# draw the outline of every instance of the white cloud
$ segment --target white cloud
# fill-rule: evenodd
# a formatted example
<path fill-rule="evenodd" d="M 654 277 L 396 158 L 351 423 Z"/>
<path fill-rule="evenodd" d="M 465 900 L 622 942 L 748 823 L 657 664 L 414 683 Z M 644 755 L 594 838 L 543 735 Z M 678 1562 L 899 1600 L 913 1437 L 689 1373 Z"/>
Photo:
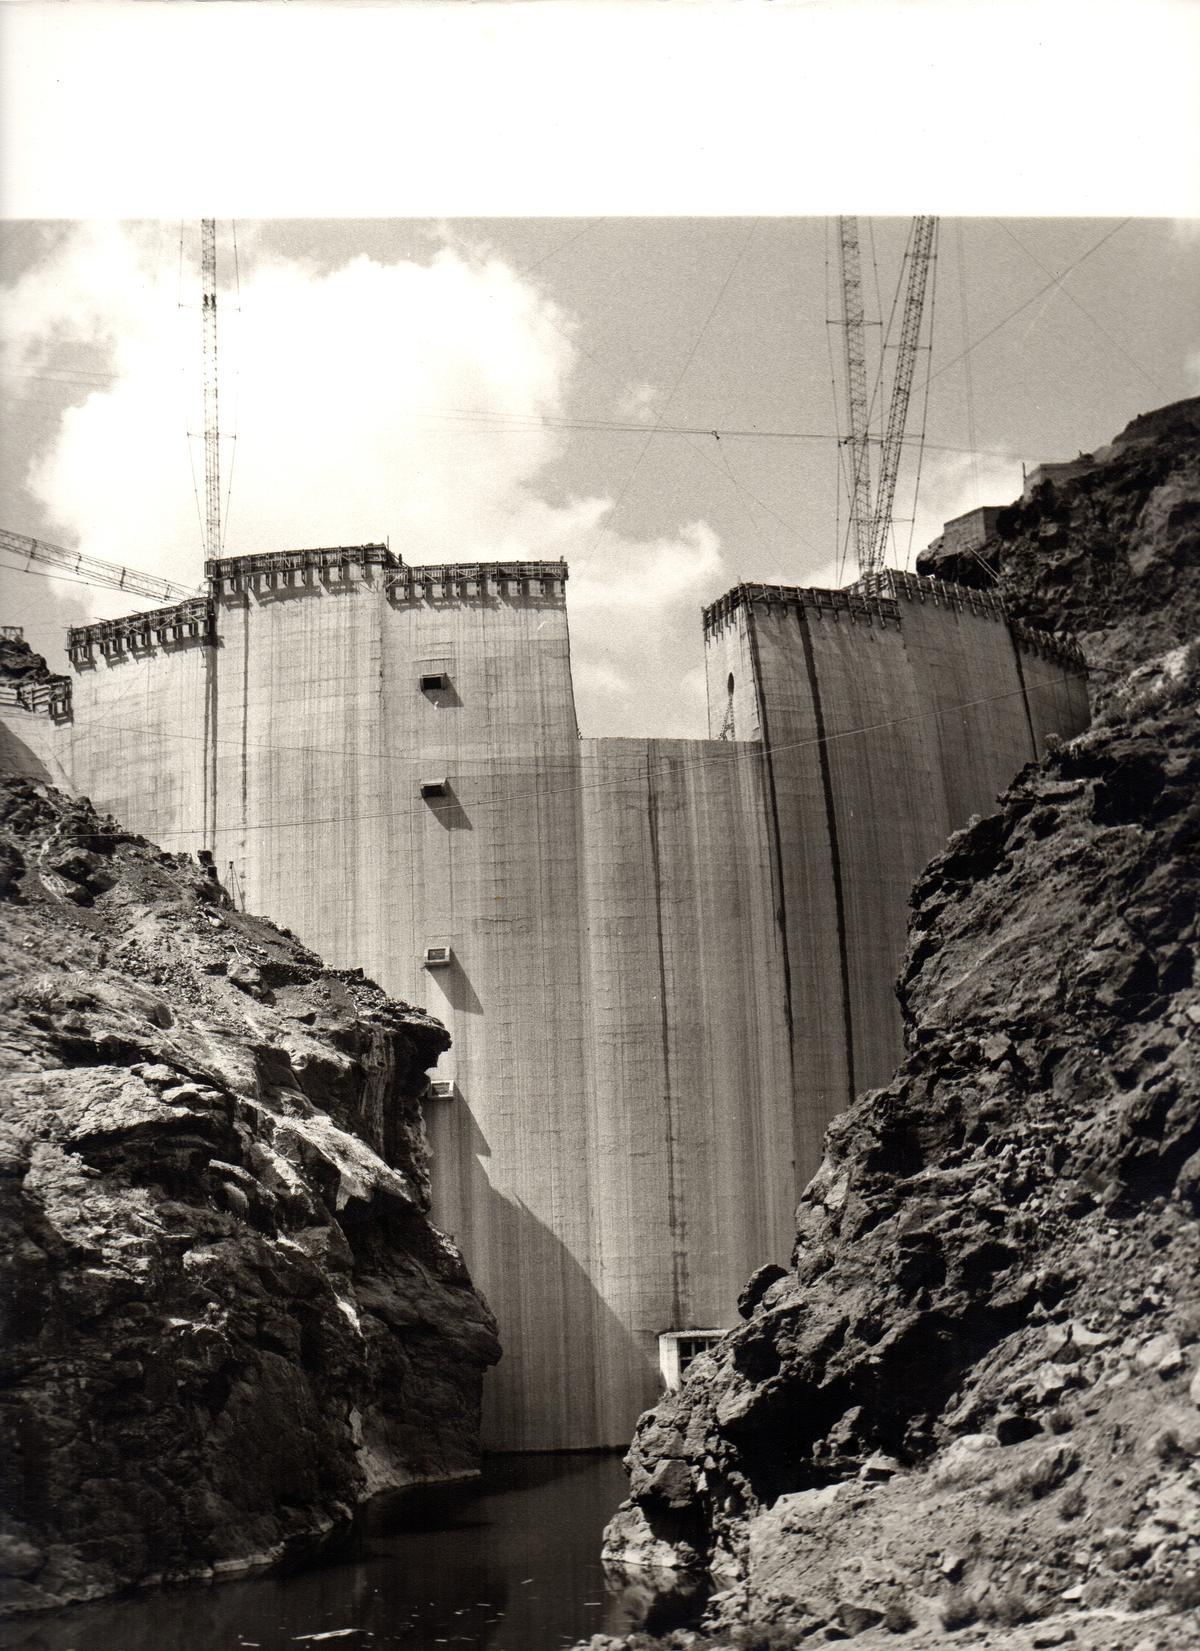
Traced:
<path fill-rule="evenodd" d="M 618 412 L 621 417 L 649 425 L 654 422 L 657 392 L 655 386 L 647 382 L 639 382 L 628 385 L 618 402 Z"/>
<path fill-rule="evenodd" d="M 1019 497 L 1022 489 L 1021 462 L 1017 459 L 980 454 L 973 463 L 970 454 L 951 454 L 927 451 L 924 459 L 916 522 L 912 538 L 912 561 L 940 533 L 945 523 L 981 505 L 1007 505 Z M 902 564 L 908 539 L 908 526 L 897 526 L 896 533 L 899 554 L 887 558 Z"/>
<path fill-rule="evenodd" d="M 856 570 L 853 553 L 848 551 L 845 560 L 830 560 L 810 574 L 806 574 L 804 584 L 823 589 L 835 589 L 855 578 Z"/>
<path fill-rule="evenodd" d="M 607 529 L 614 502 L 602 496 L 548 503 L 544 479 L 567 437 L 542 421 L 564 417 L 575 363 L 574 320 L 486 249 L 442 242 L 424 262 L 355 258 L 328 272 L 270 255 L 243 236 L 239 294 L 222 289 L 219 318 L 222 496 L 230 499 L 225 531 L 226 552 L 389 539 L 407 562 L 561 555 L 571 562 L 569 603 L 581 725 L 586 733 L 700 733 L 704 714 L 681 682 L 702 649 L 699 608 L 730 579 L 715 535 L 703 521 L 642 543 Z M 21 374 L 84 360 L 108 374 L 63 413 L 51 440 L 32 459 L 26 484 L 46 519 L 45 537 L 195 585 L 203 562 L 198 500 L 203 498 L 201 327 L 194 260 L 178 274 L 178 248 L 160 226 L 80 225 L 6 294 L 5 368 Z M 653 387 L 636 385 L 630 405 L 647 405 Z"/>
<path fill-rule="evenodd" d="M 638 542 L 605 531 L 595 536 L 587 554 L 574 561 L 568 591 L 573 656 L 590 667 L 586 683 L 595 723 L 583 731 L 641 732 L 668 737 L 699 737 L 707 731 L 704 704 L 684 682 L 694 672 L 702 651 L 701 607 L 729 581 L 716 536 L 704 522 L 693 522 L 681 528 L 675 538 Z M 631 698 L 640 711 L 618 726 L 621 708 Z"/>
<path fill-rule="evenodd" d="M 581 663 L 576 662 L 573 671 L 573 678 L 577 692 L 585 691 L 597 696 L 621 697 L 633 691 L 634 683 L 608 663 L 585 660 Z"/>

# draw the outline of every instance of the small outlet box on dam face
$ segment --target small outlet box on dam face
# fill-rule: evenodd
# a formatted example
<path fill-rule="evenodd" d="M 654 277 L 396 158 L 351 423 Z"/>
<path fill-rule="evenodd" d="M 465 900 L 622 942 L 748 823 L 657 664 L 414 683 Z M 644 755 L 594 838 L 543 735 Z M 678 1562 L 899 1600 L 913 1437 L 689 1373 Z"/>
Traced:
<path fill-rule="evenodd" d="M 445 967 L 449 966 L 452 960 L 452 948 L 447 945 L 430 945 L 425 948 L 423 956 L 423 966 L 428 969 Z"/>

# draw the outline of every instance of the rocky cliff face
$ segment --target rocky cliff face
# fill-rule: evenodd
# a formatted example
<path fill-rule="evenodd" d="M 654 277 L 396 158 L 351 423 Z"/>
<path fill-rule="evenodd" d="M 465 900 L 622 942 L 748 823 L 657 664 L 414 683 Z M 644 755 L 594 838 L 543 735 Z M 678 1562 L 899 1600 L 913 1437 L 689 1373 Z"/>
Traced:
<path fill-rule="evenodd" d="M 1066 485 L 1043 484 L 1029 501 L 1018 501 L 998 515 L 995 534 L 978 553 L 927 554 L 918 558 L 917 571 L 973 587 L 999 588 L 1014 614 L 1038 629 L 1071 632 L 1101 669 L 1093 687 L 1102 706 L 1106 679 L 1195 638 L 1200 605 L 1200 397 L 1150 412 L 1133 421 L 1111 444 L 1092 455 L 1090 469 Z"/>
<path fill-rule="evenodd" d="M 866 1095 L 829 1130 L 824 1164 L 802 1198 L 790 1269 L 765 1268 L 742 1298 L 746 1323 L 693 1366 L 681 1390 L 641 1419 L 628 1461 L 631 1497 L 609 1527 L 606 1554 L 617 1565 L 709 1570 L 715 1587 L 707 1637 L 683 1633 L 678 1642 L 769 1651 L 818 1639 L 939 1646 L 951 1631 L 981 1644 L 1173 1647 L 1200 1643 L 1200 987 L 1194 974 L 1200 890 L 1200 742 L 1197 737 L 1200 460 L 1195 402 L 1137 422 L 1088 476 L 1010 517 L 1000 584 L 1022 617 L 1047 628 L 1077 627 L 1106 671 L 1105 710 L 1092 730 L 1021 773 L 994 815 L 961 831 L 918 882 L 900 987 L 908 1056 L 889 1087 Z"/>
<path fill-rule="evenodd" d="M 0 679 L 12 682 L 43 682 L 51 675 L 44 658 L 33 650 L 29 644 L 19 637 L 0 635 Z"/>
<path fill-rule="evenodd" d="M 0 1142 L 5 1482 L 0 1492 L 0 1600 L 10 1611 L 58 1604 L 161 1578 L 221 1574 L 291 1555 L 344 1526 L 363 1497 L 380 1488 L 474 1471 L 482 1370 L 498 1356 L 495 1327 L 454 1246 L 429 1224 L 425 1141 L 418 1096 L 448 1037 L 436 1021 L 392 1001 L 359 974 L 329 971 L 289 935 L 235 910 L 204 868 L 122 833 L 113 821 L 35 781 L 0 780 Z"/>

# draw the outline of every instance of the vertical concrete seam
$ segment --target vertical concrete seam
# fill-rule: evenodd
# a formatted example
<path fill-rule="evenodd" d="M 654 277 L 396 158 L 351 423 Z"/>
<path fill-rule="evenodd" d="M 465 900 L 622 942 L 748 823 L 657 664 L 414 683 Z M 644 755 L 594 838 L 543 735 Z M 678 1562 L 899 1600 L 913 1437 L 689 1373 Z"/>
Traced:
<path fill-rule="evenodd" d="M 590 1261 L 588 1302 L 590 1409 L 600 1437 L 608 1438 L 620 1431 L 621 1418 L 610 1420 L 611 1396 L 606 1378 L 604 1326 L 597 1305 L 603 1298 L 606 1255 L 598 1192 L 600 1130 L 596 1076 L 596 1032 L 588 919 L 589 895 L 586 870 L 589 860 L 585 846 L 588 828 L 583 747 L 578 735 L 571 687 L 571 717 L 576 739 L 568 760 L 575 784 L 569 801 L 576 862 L 581 874 L 575 880 L 574 920 L 580 1002 L 584 1009 L 580 1025 L 579 1070 L 584 1096 L 583 1115 L 585 1160 L 584 1193 L 587 1203 L 586 1233 Z M 568 640 L 567 679 L 571 681 Z"/>
<path fill-rule="evenodd" d="M 564 613 L 564 629 L 566 652 L 566 676 L 570 697 L 570 717 L 577 741 L 583 737 L 579 727 L 574 692 L 570 636 L 569 610 L 566 600 L 564 583 L 561 605 Z"/>
<path fill-rule="evenodd" d="M 372 732 L 373 757 L 375 768 L 372 784 L 372 807 L 381 819 L 385 813 L 385 758 L 387 710 L 386 649 L 386 630 L 388 611 L 388 587 L 381 568 L 376 586 L 375 623 L 373 630 L 373 639 L 377 657 L 377 678 L 374 725 Z"/>
<path fill-rule="evenodd" d="M 1014 632 L 1012 621 L 1006 621 L 1006 627 L 1014 654 L 1017 675 L 1021 691 L 1021 699 L 1030 740 L 1033 760 L 1037 761 L 1039 756 L 1038 745 L 1032 717 L 1019 640 Z"/>
<path fill-rule="evenodd" d="M 243 606 L 242 687 L 240 762 L 241 853 L 243 886 L 245 882 L 248 829 L 248 711 L 249 689 L 250 623 L 250 599 L 247 591 Z"/>
<path fill-rule="evenodd" d="M 798 1131 L 800 1123 L 797 1080 L 795 1016 L 780 819 L 774 763 L 755 612 L 753 602 L 746 602 L 746 630 L 750 656 L 753 699 L 757 712 L 761 754 L 759 772 L 765 788 L 768 807 L 767 831 L 771 846 L 770 868 L 773 896 L 773 915 L 780 939 L 790 1106 L 793 1194 L 800 1193 L 795 1179 L 802 1156 Z"/>
<path fill-rule="evenodd" d="M 213 736 L 215 719 L 213 713 L 214 673 L 213 650 L 209 649 L 205 655 L 205 680 L 203 700 L 203 714 L 201 756 L 202 802 L 202 846 L 215 851 L 215 811 L 210 794 L 210 780 L 215 780 L 215 772 L 210 765 L 210 754 L 214 743 Z"/>
<path fill-rule="evenodd" d="M 753 604 L 749 602 L 746 607 L 748 637 L 754 691 L 762 743 L 762 771 L 765 781 L 770 817 L 772 852 L 772 877 L 775 888 L 774 915 L 781 941 L 784 990 L 784 1011 L 788 1038 L 789 1064 L 793 1096 L 795 1092 L 795 1037 L 793 997 L 779 811 L 772 749 Z"/>
<path fill-rule="evenodd" d="M 826 817 L 835 908 L 847 1070 L 848 1101 L 852 1104 L 856 1095 L 854 1028 L 851 998 L 845 903 L 840 848 L 822 703 L 807 615 L 804 610 L 797 610 L 797 616 L 814 714 L 817 750 Z"/>
<path fill-rule="evenodd" d="M 681 1212 L 675 1144 L 677 1118 L 672 1087 L 664 936 L 661 863 L 658 829 L 658 801 L 654 790 L 649 749 L 646 769 L 648 826 L 655 905 L 655 932 L 657 947 L 660 996 L 660 1032 L 663 1064 L 668 1217 L 672 1258 L 672 1326 L 681 1329 L 684 1304 L 688 1297 L 688 1275 L 686 1251 L 686 1229 Z"/>
<path fill-rule="evenodd" d="M 208 578 L 209 624 L 209 640 L 205 655 L 206 684 L 204 716 L 204 743 L 202 747 L 204 827 L 207 847 L 213 852 L 215 860 L 219 824 L 218 793 L 219 672 L 218 627 L 220 582 L 214 573 Z"/>

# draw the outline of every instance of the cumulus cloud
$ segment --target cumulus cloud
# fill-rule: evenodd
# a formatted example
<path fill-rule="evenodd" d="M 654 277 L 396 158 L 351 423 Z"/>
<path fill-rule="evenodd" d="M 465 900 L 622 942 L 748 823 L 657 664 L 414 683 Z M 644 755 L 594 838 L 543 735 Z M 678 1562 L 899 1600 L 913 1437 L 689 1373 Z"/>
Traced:
<path fill-rule="evenodd" d="M 921 488 L 912 540 L 913 558 L 940 534 L 944 523 L 982 505 L 1007 505 L 1020 496 L 1022 486 L 1021 459 L 980 454 L 973 463 L 970 454 L 926 452 L 922 472 Z M 900 552 L 894 559 L 903 564 L 903 550 L 908 541 L 906 525 L 895 529 Z"/>
<path fill-rule="evenodd" d="M 666 737 L 696 736 L 706 731 L 702 694 L 697 696 L 696 658 L 701 647 L 699 606 L 721 586 L 725 573 L 719 542 L 705 522 L 693 522 L 682 527 L 674 538 L 639 543 L 601 532 L 591 553 L 573 563 L 569 588 L 573 655 L 580 662 L 579 685 L 601 726 L 614 727 L 631 695 L 637 704 L 654 706 L 654 719 L 630 723 L 623 731 L 651 732 Z"/>
<path fill-rule="evenodd" d="M 359 255 L 330 270 L 275 255 L 244 236 L 238 293 L 222 288 L 220 326 L 222 465 L 226 553 L 384 539 L 410 563 L 506 557 L 564 557 L 571 563 L 570 616 L 583 732 L 685 734 L 704 730 L 697 696 L 698 608 L 726 578 L 717 536 L 704 522 L 687 522 L 663 536 L 641 541 L 612 530 L 613 500 L 604 496 L 552 500 L 545 478 L 567 437 L 545 423 L 565 415 L 576 361 L 572 319 L 494 254 L 446 240 L 423 261 L 381 262 Z M 93 390 L 83 384 L 31 461 L 25 484 L 47 524 L 45 536 L 109 561 L 126 562 L 191 585 L 201 581 L 203 472 L 200 318 L 194 262 L 180 277 L 160 226 L 78 225 L 6 294 L 5 369 L 22 375 L 84 359 L 99 367 Z M 652 386 L 631 388 L 630 406 L 647 406 Z"/>
<path fill-rule="evenodd" d="M 629 385 L 618 403 L 618 411 L 621 416 L 649 425 L 653 423 L 655 417 L 656 387 L 645 381 Z"/>

